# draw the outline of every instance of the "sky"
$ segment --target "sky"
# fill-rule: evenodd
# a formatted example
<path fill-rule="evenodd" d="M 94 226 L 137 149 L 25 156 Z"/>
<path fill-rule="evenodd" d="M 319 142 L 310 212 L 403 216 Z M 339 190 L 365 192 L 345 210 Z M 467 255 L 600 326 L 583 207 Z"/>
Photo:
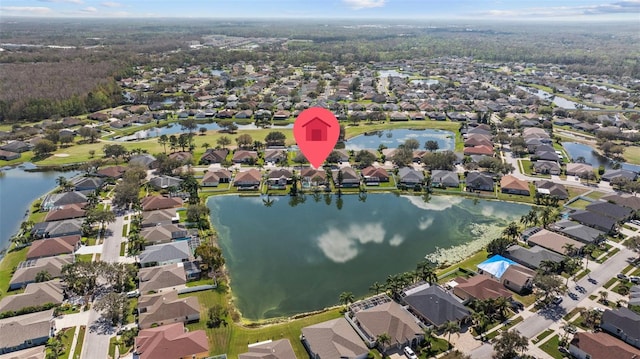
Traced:
<path fill-rule="evenodd" d="M 158 17 L 231 18 L 336 18 L 443 19 L 513 20 L 544 19 L 557 21 L 576 20 L 627 20 L 640 22 L 640 0 L 446 0 L 113 0 L 0 0 L 0 18 L 8 16 L 30 16 L 50 18 L 57 17 L 92 17 L 107 18 L 111 17 L 132 18 Z"/>

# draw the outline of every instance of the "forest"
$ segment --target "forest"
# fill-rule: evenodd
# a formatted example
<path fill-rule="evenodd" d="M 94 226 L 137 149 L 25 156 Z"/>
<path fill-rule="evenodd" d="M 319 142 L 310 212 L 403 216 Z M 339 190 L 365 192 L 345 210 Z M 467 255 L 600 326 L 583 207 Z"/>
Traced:
<path fill-rule="evenodd" d="M 13 122 L 22 120 L 35 121 L 54 116 L 71 116 L 119 105 L 123 100 L 117 81 L 131 74 L 134 66 L 146 66 L 175 68 L 190 64 L 216 64 L 222 66 L 240 61 L 274 61 L 296 66 L 324 61 L 345 64 L 396 61 L 408 59 L 450 56 L 467 57 L 492 62 L 552 63 L 566 66 L 568 70 L 586 74 L 640 77 L 640 36 L 634 23 L 575 24 L 497 23 L 482 22 L 458 24 L 447 22 L 378 21 L 370 20 L 351 21 L 313 20 L 309 22 L 281 21 L 168 20 L 85 20 L 71 19 L 37 20 L 3 18 L 0 45 L 4 51 L 0 52 L 0 121 Z M 212 48 L 190 49 L 189 42 L 202 40 L 203 36 L 212 34 L 247 37 L 277 37 L 300 41 L 264 45 L 251 51 Z"/>

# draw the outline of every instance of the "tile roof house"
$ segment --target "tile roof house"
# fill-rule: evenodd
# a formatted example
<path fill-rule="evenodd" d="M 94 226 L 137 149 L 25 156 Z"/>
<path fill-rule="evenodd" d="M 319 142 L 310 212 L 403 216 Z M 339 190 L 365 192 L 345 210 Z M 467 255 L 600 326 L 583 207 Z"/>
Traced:
<path fill-rule="evenodd" d="M 286 151 L 279 149 L 267 149 L 264 154 L 264 158 L 265 162 L 276 163 L 283 162 L 287 160 L 287 155 Z"/>
<path fill-rule="evenodd" d="M 238 359 L 297 359 L 290 342 L 287 338 L 274 341 L 270 340 L 263 342 L 248 345 L 249 349 L 247 353 L 239 354 Z"/>
<path fill-rule="evenodd" d="M 174 224 L 179 222 L 179 216 L 175 208 L 169 208 L 165 209 L 143 212 L 142 215 L 142 220 L 141 225 L 144 229 L 144 227 L 150 227 L 160 225 Z"/>
<path fill-rule="evenodd" d="M 551 181 L 542 180 L 540 181 L 535 181 L 536 190 L 539 194 L 551 196 L 555 196 L 559 199 L 563 200 L 568 198 L 568 192 L 566 188 L 561 184 L 555 183 Z"/>
<path fill-rule="evenodd" d="M 399 348 L 406 345 L 416 345 L 422 340 L 423 336 L 422 328 L 418 324 L 418 320 L 399 304 L 391 300 L 385 303 L 355 312 L 350 319 L 353 326 L 356 331 L 369 347 L 374 347 L 377 336 L 384 333 L 388 334 L 391 339 L 390 347 L 395 347 Z"/>
<path fill-rule="evenodd" d="M 533 163 L 533 168 L 537 174 L 544 174 L 559 175 L 561 172 L 561 167 L 557 162 L 551 161 L 542 160 L 538 160 Z"/>
<path fill-rule="evenodd" d="M 489 175 L 479 172 L 468 172 L 466 179 L 466 185 L 467 191 L 494 191 L 494 183 L 493 179 Z"/>
<path fill-rule="evenodd" d="M 146 197 L 141 200 L 141 206 L 143 211 L 147 211 L 163 209 L 174 208 L 183 206 L 183 200 L 178 197 L 167 197 L 159 195 L 154 196 L 150 196 Z"/>
<path fill-rule="evenodd" d="M 149 154 L 138 154 L 140 155 L 135 155 L 130 158 L 128 164 L 129 162 L 129 165 L 139 166 L 143 167 L 147 169 L 156 169 L 158 164 L 156 159 L 153 155 Z"/>
<path fill-rule="evenodd" d="M 121 178 L 126 170 L 127 170 L 127 167 L 123 166 L 109 166 L 111 167 L 106 167 L 97 171 L 95 175 L 102 177 L 106 177 L 116 179 Z"/>
<path fill-rule="evenodd" d="M 564 256 L 539 246 L 535 246 L 531 248 L 525 248 L 519 245 L 511 245 L 506 251 L 503 256 L 512 260 L 528 268 L 535 270 L 539 268 L 542 261 L 551 261 L 555 263 L 560 263 L 564 258 Z"/>
<path fill-rule="evenodd" d="M 383 168 L 371 166 L 369 166 L 361 170 L 361 174 L 365 182 L 369 185 L 382 182 L 389 182 L 389 175 L 387 171 Z"/>
<path fill-rule="evenodd" d="M 634 213 L 632 209 L 615 204 L 603 201 L 596 201 L 586 206 L 585 210 L 595 213 L 606 216 L 613 219 L 618 222 L 624 221 L 630 218 Z"/>
<path fill-rule="evenodd" d="M 339 318 L 332 320 L 309 326 L 302 328 L 302 335 L 301 339 L 311 358 L 315 359 L 330 358 L 338 358 L 361 359 L 367 358 L 369 350 L 358 335 L 345 318 Z"/>
<path fill-rule="evenodd" d="M 54 333 L 55 327 L 53 319 L 53 315 L 54 309 L 45 311 L 32 313 L 23 315 L 0 319 L 0 354 L 4 354 L 20 350 L 45 344 Z"/>
<path fill-rule="evenodd" d="M 91 177 L 81 176 L 71 179 L 71 182 L 74 186 L 74 191 L 94 191 L 103 187 L 104 179 L 97 177 Z"/>
<path fill-rule="evenodd" d="M 48 257 L 29 260 L 19 263 L 9 283 L 9 289 L 12 290 L 18 289 L 30 283 L 35 282 L 35 279 L 38 272 L 44 271 L 48 272 L 52 278 L 60 277 L 62 269 L 65 265 L 73 263 L 75 259 L 75 255 L 60 255 L 53 257 Z"/>
<path fill-rule="evenodd" d="M 237 173 L 234 179 L 234 185 L 240 189 L 257 189 L 260 185 L 262 177 L 261 172 L 256 169 L 250 169 L 245 171 L 241 171 Z"/>
<path fill-rule="evenodd" d="M 43 222 L 35 224 L 32 228 L 31 232 L 35 238 L 50 238 L 66 236 L 81 235 L 82 233 L 82 228 L 83 220 L 79 218 L 50 222 Z"/>
<path fill-rule="evenodd" d="M 529 245 L 537 245 L 563 255 L 567 255 L 565 247 L 567 245 L 572 245 L 574 249 L 579 252 L 585 245 L 585 244 L 572 239 L 565 236 L 542 228 L 541 230 L 530 236 L 526 240 Z"/>
<path fill-rule="evenodd" d="M 12 352 L 7 354 L 0 354 L 0 359 L 46 359 L 46 349 L 45 345 L 39 345 L 41 346 L 34 347 Z"/>
<path fill-rule="evenodd" d="M 5 296 L 0 302 L 0 313 L 11 311 L 19 311 L 24 308 L 29 307 L 38 307 L 49 303 L 56 304 L 61 304 L 64 299 L 64 293 L 62 284 L 60 280 L 54 280 L 38 283 L 31 283 L 27 285 L 24 292 L 19 294 Z"/>
<path fill-rule="evenodd" d="M 536 272 L 530 269 L 520 265 L 514 264 L 516 265 L 510 265 L 502 275 L 500 278 L 500 282 L 507 288 L 515 292 L 520 294 L 528 292 L 532 289 L 533 285 L 533 280 L 536 274 Z"/>
<path fill-rule="evenodd" d="M 602 329 L 619 338 L 625 342 L 637 348 L 640 348 L 640 314 L 638 314 L 625 307 L 622 307 L 615 310 L 608 309 L 603 313 L 600 326 Z"/>
<path fill-rule="evenodd" d="M 224 161 L 228 155 L 229 151 L 225 149 L 206 149 L 208 150 L 204 153 L 199 162 L 201 164 L 209 164 L 220 163 Z"/>
<path fill-rule="evenodd" d="M 402 300 L 409 306 L 409 310 L 420 318 L 426 323 L 438 327 L 449 321 L 461 322 L 465 320 L 470 316 L 470 312 L 466 308 L 458 299 L 437 285 L 432 285 L 427 287 L 420 287 L 406 295 Z"/>
<path fill-rule="evenodd" d="M 518 179 L 514 176 L 510 175 L 506 175 L 501 178 L 500 183 L 500 188 L 502 193 L 514 194 L 521 195 L 530 196 L 529 184 L 527 181 Z"/>
<path fill-rule="evenodd" d="M 58 237 L 32 241 L 26 256 L 26 259 L 36 259 L 38 258 L 56 256 L 62 254 L 73 254 L 81 245 L 81 235 L 74 235 L 70 236 Z"/>
<path fill-rule="evenodd" d="M 207 335 L 204 330 L 187 331 L 183 323 L 174 323 L 153 328 L 141 330 L 135 339 L 134 352 L 139 359 L 177 359 L 175 358 L 203 359 L 209 357 L 209 347 Z"/>
<path fill-rule="evenodd" d="M 340 170 L 342 173 L 342 188 L 348 188 L 359 187 L 360 183 L 360 177 L 353 168 L 349 167 L 345 167 L 337 171 L 333 171 L 333 180 L 337 188 L 338 184 L 338 174 Z"/>
<path fill-rule="evenodd" d="M 612 193 L 614 194 L 609 194 L 602 197 L 601 196 L 601 200 L 609 201 L 624 207 L 630 208 L 636 211 L 640 210 L 640 197 L 632 195 L 624 194 L 620 194 Z"/>
<path fill-rule="evenodd" d="M 606 233 L 609 233 L 614 231 L 616 227 L 617 223 L 614 219 L 592 212 L 584 210 L 579 210 L 569 214 L 570 218 L 582 224 L 602 231 Z"/>
<path fill-rule="evenodd" d="M 282 189 L 286 188 L 286 185 L 292 183 L 293 174 L 289 170 L 285 169 L 272 169 L 267 175 L 267 181 L 269 188 Z"/>
<path fill-rule="evenodd" d="M 494 154 L 494 150 L 492 146 L 482 145 L 479 146 L 465 147 L 463 151 L 464 155 L 480 155 L 493 156 Z"/>
<path fill-rule="evenodd" d="M 477 275 L 467 278 L 459 277 L 453 280 L 457 284 L 453 289 L 453 293 L 458 297 L 464 301 L 493 299 L 502 298 L 511 298 L 512 293 L 506 289 L 500 282 L 488 276 L 482 275 Z M 437 302 L 437 306 L 442 310 L 441 302 Z"/>
<path fill-rule="evenodd" d="M 398 170 L 398 182 L 405 185 L 410 186 L 421 185 L 424 181 L 424 175 L 422 171 L 418 171 L 412 168 L 408 167 L 403 167 Z"/>
<path fill-rule="evenodd" d="M 178 225 L 174 224 L 166 224 L 164 225 L 157 225 L 155 226 L 142 228 L 140 235 L 144 239 L 146 244 L 155 244 L 168 243 L 175 240 L 179 240 L 184 239 L 188 237 L 188 233 L 187 229 Z"/>
<path fill-rule="evenodd" d="M 615 170 L 611 169 L 606 171 L 605 172 L 601 177 L 601 180 L 608 182 L 609 182 L 614 179 L 620 177 L 625 178 L 631 181 L 635 181 L 637 179 L 638 175 L 637 173 L 632 171 L 621 169 Z"/>
<path fill-rule="evenodd" d="M 228 170 L 224 169 L 214 169 L 206 172 L 202 180 L 202 186 L 212 187 L 216 187 L 222 183 L 230 183 L 232 177 L 232 173 Z"/>
<path fill-rule="evenodd" d="M 56 194 L 47 195 L 42 202 L 41 207 L 44 211 L 48 211 L 56 207 L 73 204 L 82 204 L 87 202 L 87 196 L 85 193 L 77 191 L 70 191 L 72 192 L 67 192 Z"/>
<path fill-rule="evenodd" d="M 69 219 L 80 218 L 85 216 L 86 212 L 83 204 L 70 204 L 56 207 L 48 212 L 44 219 L 45 222 L 59 221 Z"/>
<path fill-rule="evenodd" d="M 162 244 L 148 246 L 139 254 L 139 262 L 141 267 L 147 267 L 184 262 L 189 260 L 193 256 L 189 247 L 188 241 L 182 240 L 184 241 L 179 241 Z"/>
<path fill-rule="evenodd" d="M 10 161 L 21 157 L 21 154 L 19 153 L 3 150 L 0 149 L 0 160 Z"/>
<path fill-rule="evenodd" d="M 2 150 L 17 153 L 25 152 L 29 150 L 33 147 L 31 144 L 25 142 L 19 141 L 13 141 L 5 145 L 1 146 L 0 145 L 0 150 Z"/>
<path fill-rule="evenodd" d="M 256 151 L 238 150 L 236 150 L 233 155 L 232 160 L 233 163 L 255 163 L 258 159 L 258 155 Z"/>
<path fill-rule="evenodd" d="M 307 185 L 311 187 L 321 186 L 327 184 L 327 178 L 325 170 L 319 170 L 309 167 L 301 170 L 300 173 L 302 180 L 303 185 Z"/>
<path fill-rule="evenodd" d="M 569 345 L 569 351 L 574 358 L 581 359 L 595 359 L 626 358 L 640 358 L 640 350 L 613 337 L 605 333 L 599 332 L 594 333 L 588 332 L 577 332 L 574 336 Z"/>
<path fill-rule="evenodd" d="M 179 298 L 177 291 L 172 290 L 154 294 L 144 295 L 139 298 L 138 305 L 138 309 L 139 317 L 138 324 L 141 329 L 146 329 L 156 325 L 161 326 L 167 324 L 196 322 L 200 320 L 200 306 L 197 297 L 190 296 L 190 297 Z"/>
<path fill-rule="evenodd" d="M 456 188 L 459 187 L 460 181 L 459 177 L 457 172 L 445 170 L 432 170 L 431 173 L 432 186 L 452 187 Z"/>
<path fill-rule="evenodd" d="M 167 288 L 178 289 L 185 286 L 187 280 L 183 263 L 176 263 L 161 266 L 141 268 L 138 273 L 139 287 L 140 293 L 145 294 L 152 291 L 157 292 Z"/>

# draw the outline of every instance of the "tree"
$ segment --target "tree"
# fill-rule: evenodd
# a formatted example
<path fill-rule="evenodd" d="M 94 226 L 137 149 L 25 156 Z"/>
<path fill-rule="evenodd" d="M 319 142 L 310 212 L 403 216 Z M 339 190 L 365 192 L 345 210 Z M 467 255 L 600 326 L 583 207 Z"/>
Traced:
<path fill-rule="evenodd" d="M 127 315 L 127 312 L 129 307 L 126 295 L 120 293 L 110 292 L 105 295 L 96 302 L 93 308 L 101 313 L 102 317 L 109 321 L 114 326 L 123 322 Z"/>
<path fill-rule="evenodd" d="M 61 340 L 57 337 L 51 337 L 47 342 L 46 346 L 49 351 L 48 352 L 46 356 L 46 359 L 58 359 L 64 353 L 65 349 L 65 348 Z"/>
<path fill-rule="evenodd" d="M 102 272 L 105 262 L 83 262 L 77 261 L 63 267 L 61 276 L 66 285 L 68 291 L 79 296 L 84 297 L 86 303 L 90 302 L 90 300 L 97 291 L 99 287 L 98 280 Z"/>
<path fill-rule="evenodd" d="M 527 350 L 528 346 L 528 339 L 515 330 L 511 330 L 503 333 L 494 343 L 494 349 L 496 353 L 494 358 L 499 359 L 514 359 L 518 357 L 519 353 L 523 353 Z"/>
<path fill-rule="evenodd" d="M 207 227 L 201 223 L 203 222 L 207 222 L 207 217 L 210 213 L 210 209 L 206 205 L 200 204 L 193 204 L 187 207 L 187 221 L 193 223 L 198 223 L 198 227 L 201 228 Z"/>
<path fill-rule="evenodd" d="M 231 140 L 229 137 L 225 136 L 222 136 L 216 140 L 216 143 L 224 149 L 229 145 L 231 144 Z"/>
<path fill-rule="evenodd" d="M 431 170 L 452 170 L 454 166 L 455 161 L 457 160 L 457 156 L 451 151 L 443 151 L 441 152 L 427 153 L 421 158 L 422 162 L 425 167 Z"/>
<path fill-rule="evenodd" d="M 267 147 L 274 146 L 284 146 L 285 144 L 286 139 L 286 135 L 283 133 L 279 131 L 270 131 L 265 138 L 265 140 Z"/>
<path fill-rule="evenodd" d="M 232 134 L 238 129 L 238 126 L 230 120 L 222 120 L 224 121 L 219 121 L 218 124 L 222 129 L 225 132 Z"/>
<path fill-rule="evenodd" d="M 355 297 L 353 293 L 351 292 L 342 292 L 339 296 L 339 302 L 344 305 L 347 306 L 351 303 L 353 303 L 355 299 Z"/>
<path fill-rule="evenodd" d="M 500 255 L 504 254 L 506 252 L 507 248 L 514 244 L 514 242 L 504 237 L 498 237 L 489 242 L 487 246 L 487 250 L 491 256 L 492 255 L 496 254 Z"/>
<path fill-rule="evenodd" d="M 59 141 L 62 147 L 69 147 L 67 146 L 62 146 L 62 145 L 66 145 L 72 143 L 73 143 L 74 138 L 73 135 L 69 134 L 63 134 L 65 135 L 61 135 Z"/>
<path fill-rule="evenodd" d="M 437 281 L 437 276 L 435 268 L 431 262 L 427 261 L 423 261 L 418 263 L 416 268 L 419 278 L 427 283 L 432 284 Z"/>
<path fill-rule="evenodd" d="M 377 282 L 374 282 L 369 288 L 369 290 L 377 295 L 384 290 L 384 286 L 381 284 Z"/>
<path fill-rule="evenodd" d="M 198 128 L 196 121 L 192 118 L 190 118 L 183 120 L 181 123 L 181 129 L 184 130 L 188 130 L 189 133 L 191 133 Z"/>
<path fill-rule="evenodd" d="M 510 222 L 507 227 L 503 230 L 502 234 L 513 241 L 514 242 L 516 241 L 520 234 L 520 229 L 516 222 Z"/>
<path fill-rule="evenodd" d="M 405 140 L 404 144 L 404 148 L 406 148 L 412 151 L 414 151 L 420 148 L 420 144 L 419 141 L 413 138 L 408 138 L 410 139 Z"/>
<path fill-rule="evenodd" d="M 169 139 L 167 135 L 166 134 L 162 134 L 164 135 L 159 136 L 158 141 L 159 144 L 163 146 L 164 153 L 166 154 L 166 146 L 169 142 Z"/>
<path fill-rule="evenodd" d="M 208 311 L 206 324 L 208 328 L 216 328 L 220 327 L 223 323 L 226 327 L 226 318 L 228 314 L 227 308 L 220 304 L 214 304 Z"/>
<path fill-rule="evenodd" d="M 81 127 L 78 131 L 78 134 L 85 139 L 89 138 L 89 143 L 94 143 L 96 140 L 98 136 L 98 131 L 94 128 L 83 126 L 85 127 Z"/>
<path fill-rule="evenodd" d="M 600 290 L 602 291 L 599 291 L 600 301 L 601 302 L 604 304 L 607 304 L 608 302 L 608 291 L 604 290 Z"/>
<path fill-rule="evenodd" d="M 115 222 L 116 218 L 115 214 L 112 211 L 102 208 L 97 207 L 87 212 L 86 216 L 89 220 L 89 223 L 99 223 L 101 228 L 107 224 Z"/>
<path fill-rule="evenodd" d="M 447 340 L 450 344 L 450 338 L 451 334 L 455 333 L 459 333 L 460 329 L 460 326 L 458 322 L 451 321 L 447 321 L 443 326 L 442 331 L 446 334 L 448 334 L 448 338 Z"/>
<path fill-rule="evenodd" d="M 125 207 L 133 203 L 137 203 L 139 199 L 139 195 L 140 189 L 139 184 L 135 182 L 123 181 L 117 184 L 114 189 L 114 196 L 112 202 L 113 206 Z"/>
<path fill-rule="evenodd" d="M 126 148 L 122 145 L 118 144 L 108 144 L 104 146 L 103 145 L 103 150 L 104 156 L 108 158 L 112 158 L 116 159 L 120 157 L 124 157 L 127 153 L 127 152 Z"/>
<path fill-rule="evenodd" d="M 42 158 L 47 156 L 52 152 L 54 152 L 57 148 L 56 144 L 51 141 L 46 139 L 41 139 L 35 146 L 33 150 L 34 154 L 38 157 Z"/>
<path fill-rule="evenodd" d="M 253 144 L 254 142 L 252 137 L 248 134 L 242 134 L 237 137 L 236 140 L 237 146 L 244 149 L 246 148 L 250 148 Z"/>
<path fill-rule="evenodd" d="M 483 336 L 487 326 L 490 322 L 490 318 L 484 312 L 480 311 L 477 311 L 472 314 L 472 320 L 476 329 L 476 330 L 480 335 L 482 339 Z"/>
<path fill-rule="evenodd" d="M 370 152 L 365 150 L 361 150 L 356 154 L 355 159 L 359 164 L 360 168 L 363 168 L 371 166 L 376 160 L 377 159 L 375 155 Z"/>
<path fill-rule="evenodd" d="M 38 272 L 35 277 L 35 282 L 37 283 L 49 281 L 49 280 L 53 279 L 51 275 L 48 271 L 44 270 L 41 270 L 43 271 Z"/>
<path fill-rule="evenodd" d="M 594 243 L 590 243 L 583 247 L 582 252 L 584 253 L 586 261 L 585 268 L 586 270 L 588 267 L 589 258 L 593 255 L 592 254 L 597 248 Z"/>
<path fill-rule="evenodd" d="M 391 344 L 391 337 L 386 333 L 381 333 L 383 334 L 379 334 L 376 338 L 376 344 L 382 352 L 383 356 L 383 358 L 386 357 L 386 352 L 387 346 Z"/>
<path fill-rule="evenodd" d="M 535 276 L 533 283 L 536 289 L 536 297 L 542 298 L 542 302 L 547 302 L 549 298 L 550 298 L 556 295 L 563 295 L 567 292 L 567 288 L 560 277 L 556 275 L 551 275 L 539 274 Z"/>
<path fill-rule="evenodd" d="M 69 184 L 69 182 L 66 177 L 62 176 L 60 176 L 56 178 L 56 183 L 60 188 L 60 190 L 64 192 L 68 190 Z"/>
<path fill-rule="evenodd" d="M 433 140 L 427 140 L 425 143 L 425 149 L 431 152 L 435 151 L 439 149 L 439 145 L 437 141 Z"/>
<path fill-rule="evenodd" d="M 398 147 L 394 153 L 391 159 L 394 164 L 399 167 L 405 167 L 411 163 L 412 163 L 413 159 L 413 151 L 403 146 L 404 147 Z"/>
<path fill-rule="evenodd" d="M 209 242 L 206 242 L 199 245 L 195 250 L 194 255 L 201 258 L 201 263 L 206 266 L 209 273 L 214 273 L 218 271 L 225 264 L 225 260 L 223 256 L 220 248 Z"/>

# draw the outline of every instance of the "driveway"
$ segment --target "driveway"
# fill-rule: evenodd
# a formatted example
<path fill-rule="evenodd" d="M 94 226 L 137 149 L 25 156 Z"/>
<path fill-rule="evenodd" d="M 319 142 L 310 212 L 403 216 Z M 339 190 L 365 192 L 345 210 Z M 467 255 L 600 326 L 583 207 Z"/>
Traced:
<path fill-rule="evenodd" d="M 117 216 L 115 221 L 107 226 L 106 234 L 102 245 L 102 249 L 101 260 L 107 262 L 113 263 L 118 261 L 119 256 L 120 252 L 120 243 L 125 240 L 122 236 L 122 232 L 124 221 L 124 216 L 120 215 L 122 216 Z"/>

